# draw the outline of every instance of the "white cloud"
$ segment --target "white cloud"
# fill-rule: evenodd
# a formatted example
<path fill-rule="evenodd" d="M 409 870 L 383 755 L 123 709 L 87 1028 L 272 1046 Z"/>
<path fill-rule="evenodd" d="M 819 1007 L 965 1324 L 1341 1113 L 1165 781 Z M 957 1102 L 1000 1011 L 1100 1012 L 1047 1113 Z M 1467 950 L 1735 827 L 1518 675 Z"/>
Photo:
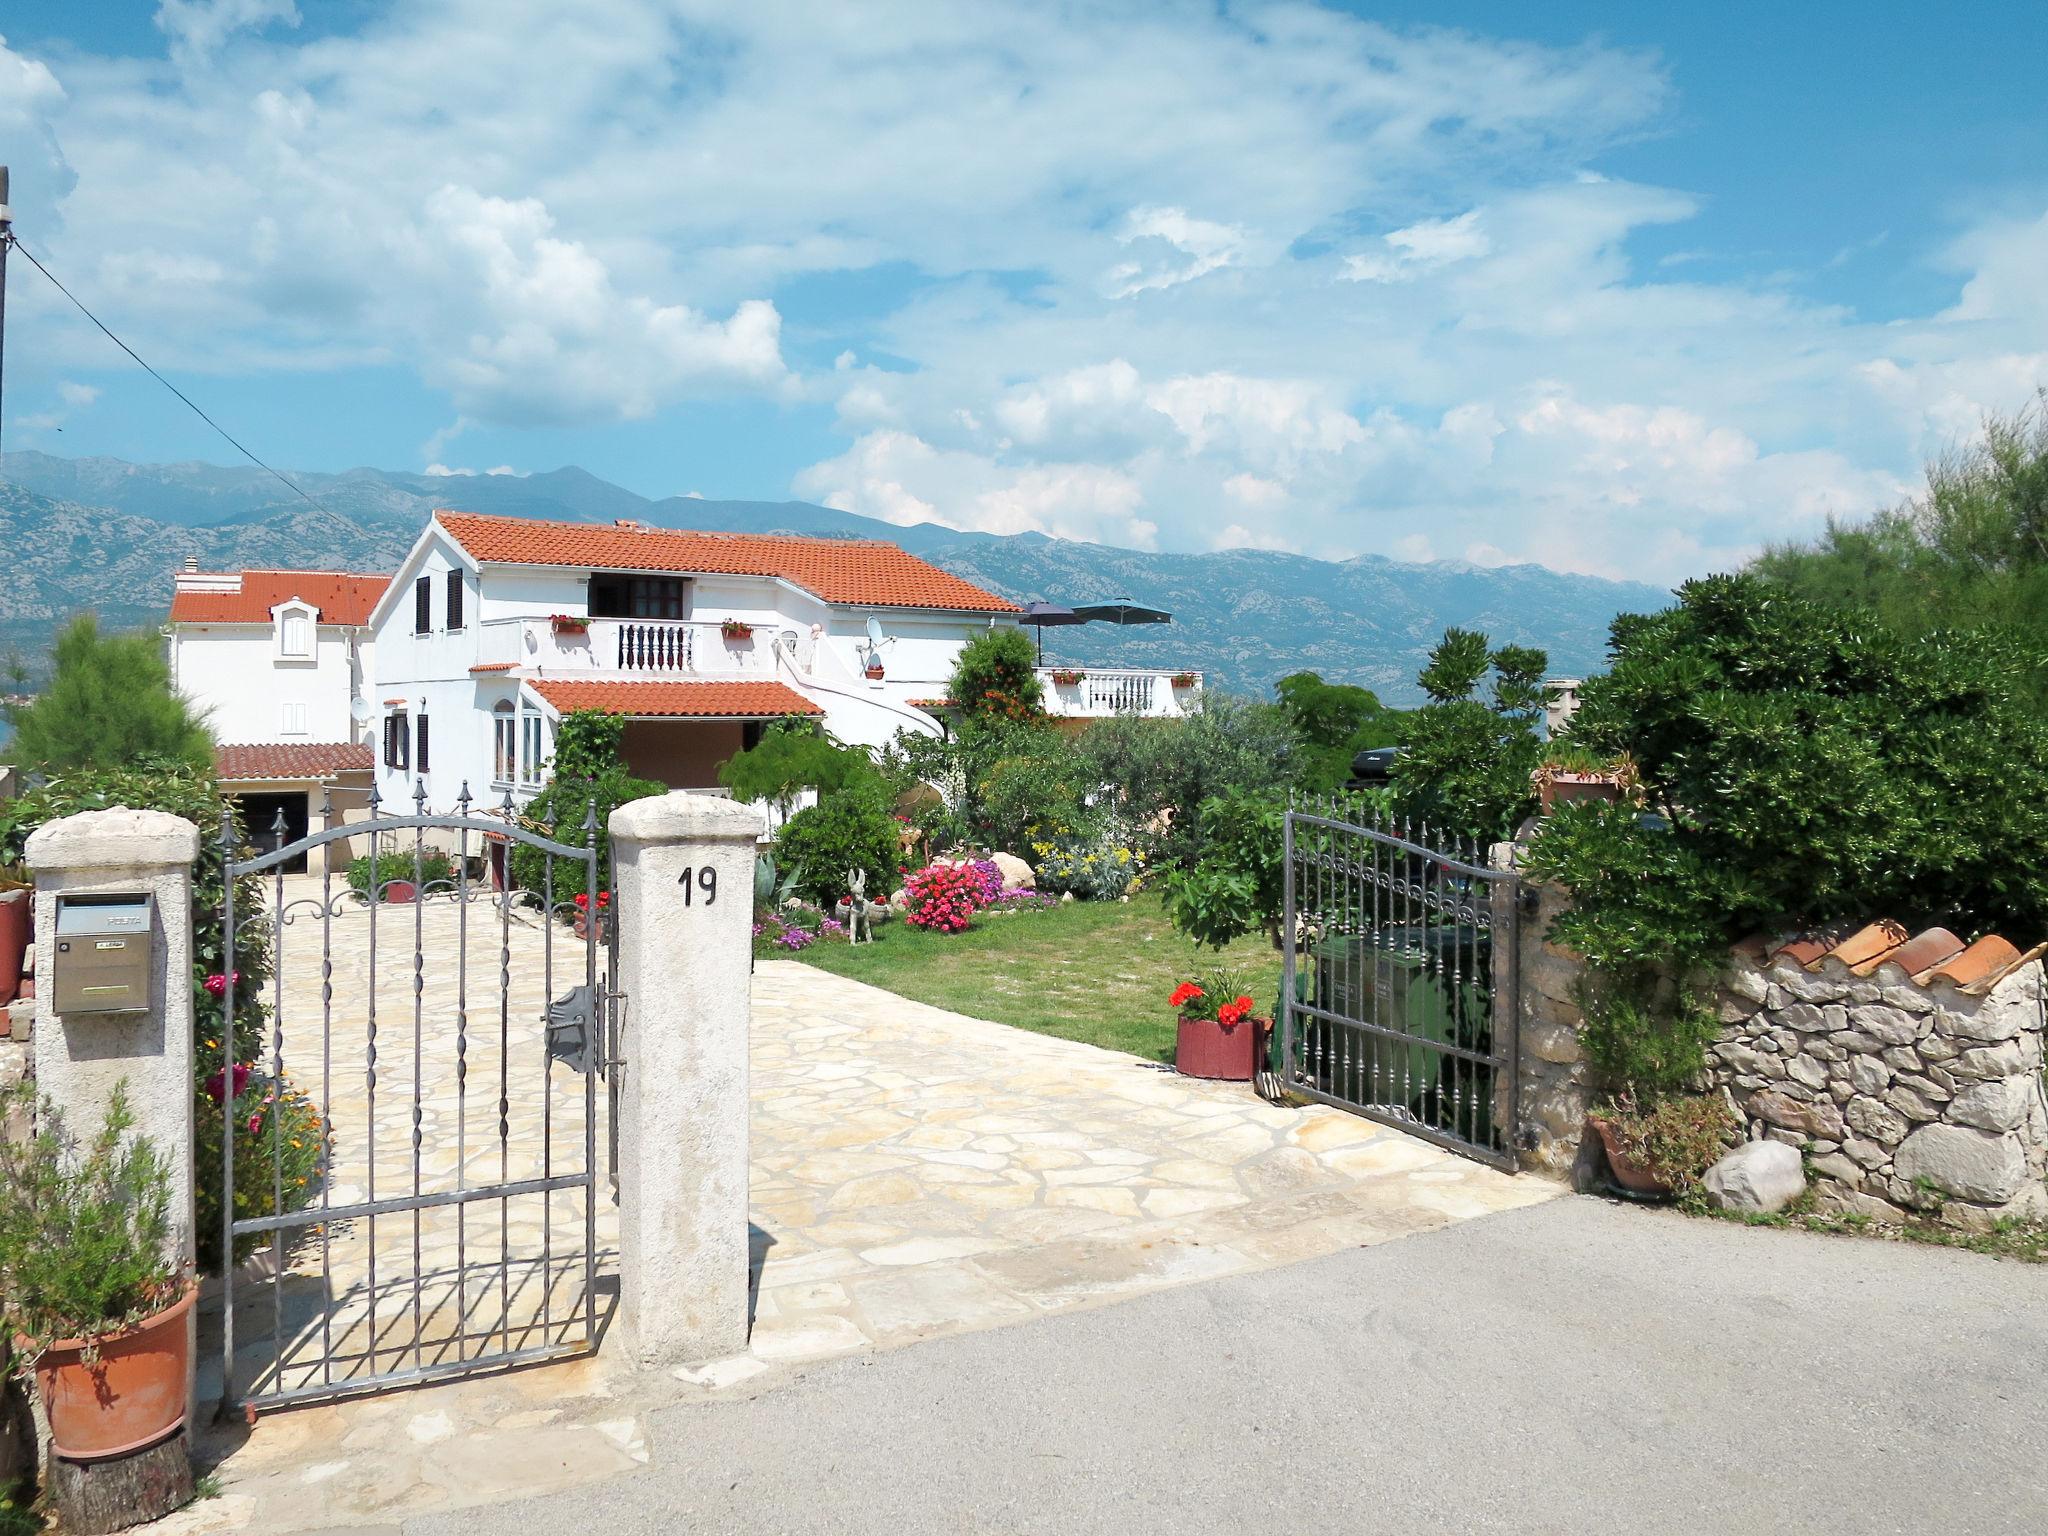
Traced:
<path fill-rule="evenodd" d="M 101 391 L 95 386 L 68 380 L 58 382 L 57 389 L 59 396 L 67 406 L 78 409 L 89 407 L 99 398 Z"/>
<path fill-rule="evenodd" d="M 29 57 L 0 43 L 0 118 L 23 236 L 142 350 L 204 376 L 403 368 L 442 397 L 418 463 L 531 458 L 523 447 L 462 434 L 653 419 L 699 398 L 787 400 L 807 414 L 790 439 L 837 430 L 793 489 L 880 516 L 1198 549 L 1249 536 L 1317 553 L 1468 551 L 1672 580 L 1804 527 L 1895 499 L 1922 457 L 2048 380 L 2048 223 L 2034 202 L 1960 232 L 1937 252 L 1954 292 L 1925 314 L 1869 324 L 1844 306 L 1797 298 L 1841 280 L 1823 268 L 1795 286 L 1749 277 L 1703 233 L 1683 241 L 1706 259 L 1660 266 L 1633 253 L 1642 232 L 1695 218 L 1702 200 L 1686 189 L 1600 175 L 1612 149 L 1656 139 L 1676 98 L 1657 59 L 1597 42 L 1561 49 L 1422 27 L 1389 28 L 1308 4 L 1047 9 L 1018 0 L 959 7 L 879 0 L 834 10 L 671 0 L 432 0 L 368 9 L 354 33 L 301 27 L 286 0 L 170 0 L 158 10 L 169 58 Z M 16 289 L 25 387 L 44 391 L 105 361 L 105 341 L 26 283 Z M 1925 257 L 1895 236 L 1882 260 Z"/>

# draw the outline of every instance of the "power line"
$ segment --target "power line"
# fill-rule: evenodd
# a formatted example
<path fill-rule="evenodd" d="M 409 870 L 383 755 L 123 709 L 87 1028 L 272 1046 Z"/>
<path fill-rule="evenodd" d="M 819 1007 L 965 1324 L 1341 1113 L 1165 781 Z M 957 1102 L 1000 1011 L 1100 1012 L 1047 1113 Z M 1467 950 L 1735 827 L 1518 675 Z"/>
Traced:
<path fill-rule="evenodd" d="M 300 498 L 324 513 L 328 510 L 288 477 L 255 454 L 218 424 L 200 407 L 146 361 L 104 323 L 55 276 L 16 236 L 11 237 L 12 247 L 25 257 L 89 320 L 118 347 L 242 455 L 278 480 Z"/>

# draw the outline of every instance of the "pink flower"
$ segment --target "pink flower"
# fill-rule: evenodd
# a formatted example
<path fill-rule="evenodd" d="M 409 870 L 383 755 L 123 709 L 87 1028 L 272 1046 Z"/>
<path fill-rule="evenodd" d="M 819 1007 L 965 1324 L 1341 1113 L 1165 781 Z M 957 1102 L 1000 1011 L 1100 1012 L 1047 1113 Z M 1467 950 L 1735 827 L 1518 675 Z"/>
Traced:
<path fill-rule="evenodd" d="M 206 977 L 203 983 L 204 989 L 213 997 L 223 997 L 229 985 L 229 975 L 222 973 L 216 973 Z M 238 970 L 233 973 L 233 980 L 238 984 L 241 978 Z"/>
<path fill-rule="evenodd" d="M 224 1077 L 222 1072 L 216 1071 L 206 1079 L 206 1091 L 215 1103 L 223 1103 L 223 1089 Z M 249 1066 L 238 1063 L 233 1066 L 233 1097 L 239 1097 L 245 1089 L 250 1072 Z"/>

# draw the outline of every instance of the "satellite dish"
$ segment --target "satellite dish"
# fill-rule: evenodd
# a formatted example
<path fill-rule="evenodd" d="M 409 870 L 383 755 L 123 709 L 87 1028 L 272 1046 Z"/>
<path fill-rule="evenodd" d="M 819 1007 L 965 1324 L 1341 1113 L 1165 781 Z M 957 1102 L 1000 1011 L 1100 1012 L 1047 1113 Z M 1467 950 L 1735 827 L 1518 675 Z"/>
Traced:
<path fill-rule="evenodd" d="M 373 711 L 366 698 L 358 696 L 351 700 L 349 710 L 352 720 L 359 724 L 368 722 L 372 717 Z"/>
<path fill-rule="evenodd" d="M 878 618 L 871 616 L 866 620 L 866 632 L 868 644 L 872 648 L 878 648 L 884 641 L 884 634 Z"/>

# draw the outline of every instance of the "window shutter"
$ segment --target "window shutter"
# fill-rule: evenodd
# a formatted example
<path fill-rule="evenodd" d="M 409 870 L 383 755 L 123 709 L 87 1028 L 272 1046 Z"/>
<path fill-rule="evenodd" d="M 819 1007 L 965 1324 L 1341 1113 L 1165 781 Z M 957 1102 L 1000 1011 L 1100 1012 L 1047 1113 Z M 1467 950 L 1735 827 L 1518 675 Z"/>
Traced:
<path fill-rule="evenodd" d="M 431 577 L 421 576 L 415 581 L 415 634 L 424 635 L 431 631 Z"/>
<path fill-rule="evenodd" d="M 448 571 L 446 578 L 446 627 L 451 631 L 458 630 L 464 627 L 464 586 L 463 573 L 459 568 Z"/>
<path fill-rule="evenodd" d="M 423 712 L 417 719 L 415 728 L 416 736 L 416 766 L 418 771 L 423 773 L 429 771 L 429 717 Z"/>
<path fill-rule="evenodd" d="M 383 762 L 385 767 L 394 769 L 397 765 L 397 751 L 396 747 L 398 716 L 388 713 L 384 722 Z"/>

